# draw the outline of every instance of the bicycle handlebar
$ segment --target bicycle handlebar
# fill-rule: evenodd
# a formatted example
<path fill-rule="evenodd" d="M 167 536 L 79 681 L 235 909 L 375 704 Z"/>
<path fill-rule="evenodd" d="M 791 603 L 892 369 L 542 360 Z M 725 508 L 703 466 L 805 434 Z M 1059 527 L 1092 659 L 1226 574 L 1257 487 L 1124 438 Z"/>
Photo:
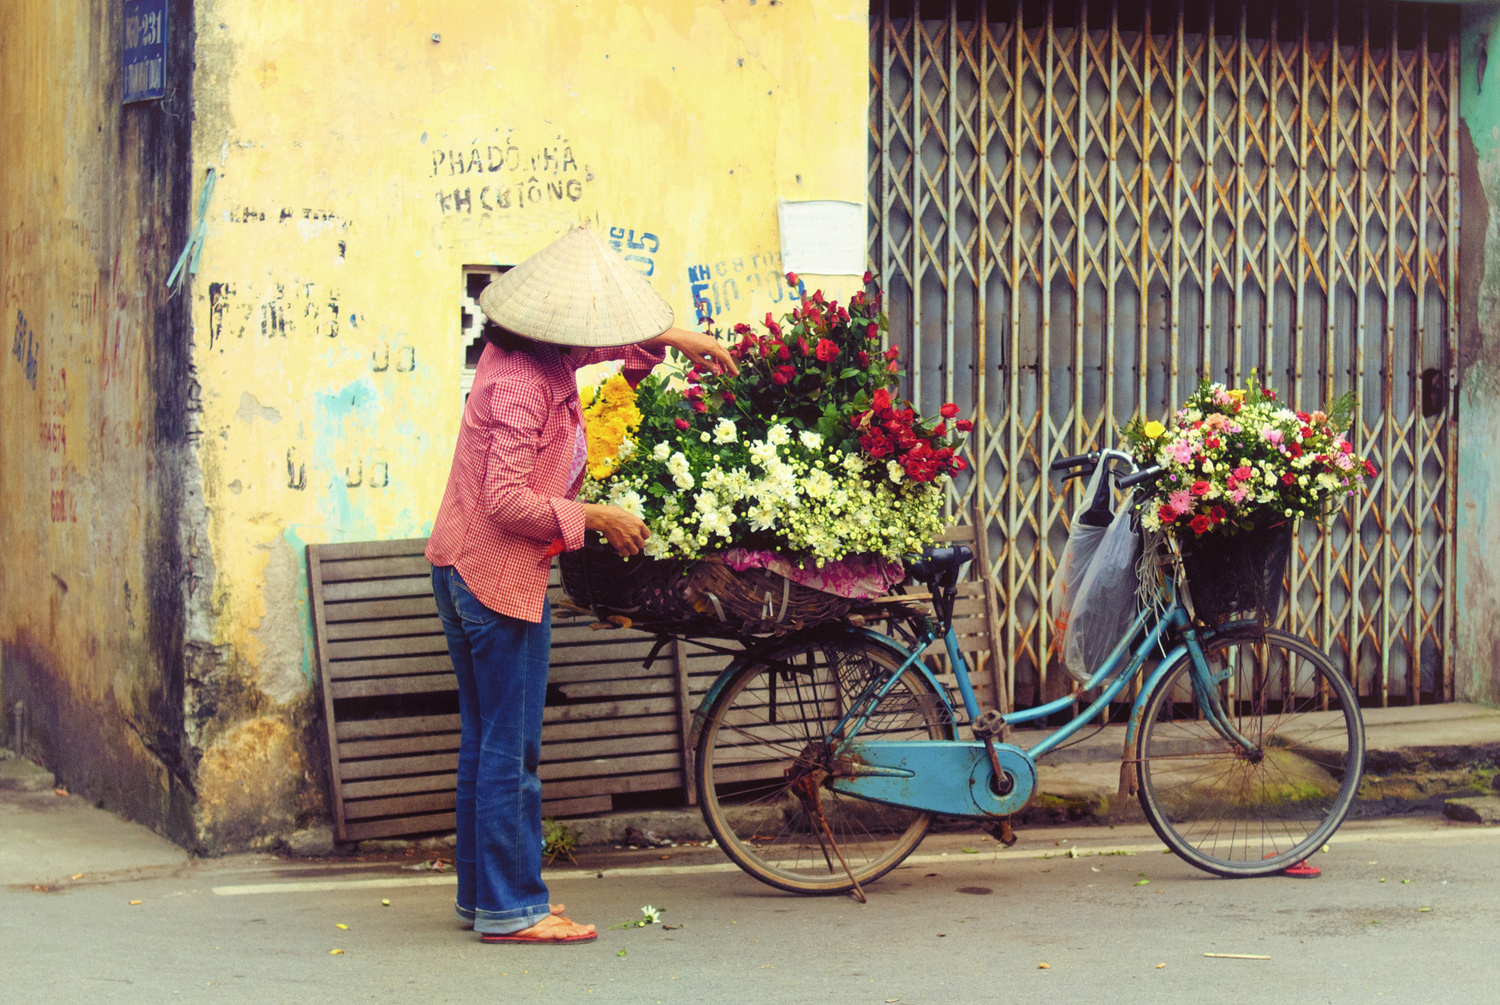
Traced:
<path fill-rule="evenodd" d="M 1140 484 L 1156 480 L 1162 475 L 1163 469 L 1159 464 L 1149 467 L 1125 476 L 1117 478 L 1117 486 L 1121 489 L 1128 489 Z"/>
<path fill-rule="evenodd" d="M 1051 463 L 1048 470 L 1055 472 L 1084 466 L 1097 464 L 1100 458 L 1098 450 L 1087 453 L 1061 458 Z"/>

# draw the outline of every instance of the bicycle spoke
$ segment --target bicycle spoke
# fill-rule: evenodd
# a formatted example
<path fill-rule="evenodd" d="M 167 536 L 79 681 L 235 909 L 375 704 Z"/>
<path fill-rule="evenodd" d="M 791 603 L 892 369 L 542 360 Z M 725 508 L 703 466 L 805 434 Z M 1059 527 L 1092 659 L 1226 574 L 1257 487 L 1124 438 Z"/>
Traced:
<path fill-rule="evenodd" d="M 1243 637 L 1210 639 L 1203 652 L 1211 674 L 1229 673 L 1215 690 L 1229 726 L 1251 745 L 1248 750 L 1222 736 L 1195 699 L 1190 719 L 1177 714 L 1173 696 L 1191 692 L 1192 663 L 1185 658 L 1167 672 L 1156 694 L 1150 696 L 1138 748 L 1141 759 L 1141 803 L 1157 832 L 1169 846 L 1197 866 L 1226 875 L 1257 875 L 1273 872 L 1312 852 L 1341 820 L 1353 798 L 1362 761 L 1362 733 L 1353 696 L 1326 658 L 1310 645 L 1284 633 L 1269 630 L 1253 640 Z M 1322 693 L 1333 697 L 1332 712 L 1317 711 Z"/>
<path fill-rule="evenodd" d="M 926 814 L 869 802 L 832 788 L 839 769 L 825 738 L 852 707 L 860 737 L 875 739 L 942 739 L 952 734 L 940 712 L 944 705 L 920 675 L 907 670 L 882 700 L 869 707 L 870 696 L 901 666 L 885 648 L 862 638 L 836 634 L 811 643 L 788 642 L 784 650 L 768 652 L 761 664 L 749 664 L 731 681 L 712 708 L 699 745 L 699 774 L 706 818 L 727 854 L 756 878 L 781 888 L 809 892 L 831 892 L 868 883 L 899 863 L 923 836 L 931 818 Z M 769 698 L 773 681 L 776 690 L 775 723 L 771 723 Z"/>

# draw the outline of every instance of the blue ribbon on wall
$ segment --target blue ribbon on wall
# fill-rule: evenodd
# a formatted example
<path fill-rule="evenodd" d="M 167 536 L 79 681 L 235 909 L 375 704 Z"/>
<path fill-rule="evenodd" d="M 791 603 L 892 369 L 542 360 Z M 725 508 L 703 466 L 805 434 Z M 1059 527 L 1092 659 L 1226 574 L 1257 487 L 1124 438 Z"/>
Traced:
<path fill-rule="evenodd" d="M 199 199 L 197 223 L 166 281 L 166 286 L 170 289 L 180 281 L 186 263 L 188 272 L 195 276 L 198 272 L 203 244 L 206 237 L 206 210 L 216 182 L 216 169 L 210 166 L 207 170 L 205 183 Z"/>

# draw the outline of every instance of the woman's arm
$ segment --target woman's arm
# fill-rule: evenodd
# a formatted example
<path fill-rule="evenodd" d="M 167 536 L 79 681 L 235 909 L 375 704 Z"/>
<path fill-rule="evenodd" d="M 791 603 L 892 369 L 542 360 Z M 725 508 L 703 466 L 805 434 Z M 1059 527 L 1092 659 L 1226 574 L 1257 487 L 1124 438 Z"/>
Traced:
<path fill-rule="evenodd" d="M 638 344 L 641 348 L 653 351 L 663 351 L 669 346 L 677 349 L 696 365 L 713 373 L 726 372 L 731 375 L 737 375 L 739 371 L 735 362 L 723 345 L 711 335 L 673 327 L 655 338 Z"/>

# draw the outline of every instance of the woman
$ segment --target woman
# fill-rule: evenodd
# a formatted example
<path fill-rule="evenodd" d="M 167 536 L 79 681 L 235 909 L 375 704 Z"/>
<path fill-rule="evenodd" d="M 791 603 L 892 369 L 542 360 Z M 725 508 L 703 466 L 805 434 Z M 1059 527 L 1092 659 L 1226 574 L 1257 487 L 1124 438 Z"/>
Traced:
<path fill-rule="evenodd" d="M 457 780 L 457 914 L 487 942 L 568 943 L 595 940 L 595 926 L 575 923 L 549 905 L 542 877 L 541 786 L 537 773 L 550 644 L 550 613 L 545 594 L 552 555 L 583 547 L 585 531 L 598 531 L 623 555 L 638 554 L 649 532 L 643 521 L 615 506 L 577 503 L 587 451 L 576 380 L 577 367 L 618 358 L 628 379 L 640 380 L 672 346 L 703 367 L 737 371 L 727 352 L 709 335 L 673 328 L 671 307 L 624 260 L 588 228 L 580 226 L 489 284 L 479 302 L 493 325 L 464 408 L 450 476 L 426 553 L 433 567 L 434 592 L 459 686 L 462 731 Z"/>

